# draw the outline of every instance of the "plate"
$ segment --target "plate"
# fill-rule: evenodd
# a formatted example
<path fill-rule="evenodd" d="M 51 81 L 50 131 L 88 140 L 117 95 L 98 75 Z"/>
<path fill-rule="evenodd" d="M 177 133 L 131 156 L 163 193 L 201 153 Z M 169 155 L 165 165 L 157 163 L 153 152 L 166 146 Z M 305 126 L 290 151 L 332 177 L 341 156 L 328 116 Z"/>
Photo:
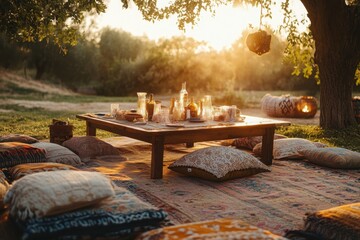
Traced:
<path fill-rule="evenodd" d="M 99 116 L 105 116 L 106 114 L 107 113 L 97 112 L 99 113 L 94 113 L 94 115 Z"/>
<path fill-rule="evenodd" d="M 197 118 L 191 119 L 190 117 L 189 122 L 192 122 L 201 123 L 206 121 L 203 119 Z"/>
<path fill-rule="evenodd" d="M 166 125 L 166 126 L 171 127 L 183 127 L 186 125 L 179 123 L 169 123 L 167 124 Z"/>
<path fill-rule="evenodd" d="M 148 122 L 140 121 L 138 122 L 134 122 L 135 125 L 146 125 L 147 123 Z"/>

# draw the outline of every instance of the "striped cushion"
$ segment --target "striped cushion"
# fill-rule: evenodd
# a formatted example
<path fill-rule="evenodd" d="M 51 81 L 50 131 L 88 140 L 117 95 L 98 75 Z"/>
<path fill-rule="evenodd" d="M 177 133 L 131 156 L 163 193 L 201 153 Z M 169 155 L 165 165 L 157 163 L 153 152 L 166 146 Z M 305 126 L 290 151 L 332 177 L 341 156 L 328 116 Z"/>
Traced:
<path fill-rule="evenodd" d="M 37 139 L 27 135 L 21 134 L 10 134 L 8 135 L 0 136 L 0 142 L 19 142 L 31 144 L 32 143 L 38 142 L 38 140 Z"/>
<path fill-rule="evenodd" d="M 344 169 L 360 169 L 360 153 L 349 150 L 344 148 L 334 147 L 330 147 L 326 148 L 304 149 L 299 151 L 307 160 L 315 164 L 331 168 Z"/>
<path fill-rule="evenodd" d="M 9 187 L 9 185 L 7 181 L 4 173 L 0 170 L 0 211 L 4 208 L 3 197 L 4 199 L 5 194 Z"/>
<path fill-rule="evenodd" d="M 15 142 L 5 142 L 0 144 L 0 168 L 5 168 L 14 166 L 18 164 L 26 163 L 41 162 L 46 162 L 46 152 L 44 149 L 35 147 L 31 145 L 25 143 Z"/>
<path fill-rule="evenodd" d="M 352 204 L 344 205 L 320 211 L 314 213 L 307 216 L 305 223 L 305 231 L 312 232 L 321 235 L 324 239 L 333 240 L 337 239 L 346 240 L 351 240 L 360 239 L 360 202 Z"/>
<path fill-rule="evenodd" d="M 135 234 L 159 227 L 167 217 L 167 213 L 141 200 L 128 190 L 123 188 L 117 188 L 115 197 L 105 199 L 96 205 L 57 215 L 47 217 L 30 219 L 29 221 L 19 222 L 23 227 L 24 230 L 22 240 L 35 239 L 133 239 Z"/>
<path fill-rule="evenodd" d="M 19 179 L 27 175 L 39 172 L 51 171 L 66 170 L 76 170 L 78 169 L 70 165 L 65 164 L 48 162 L 43 162 L 45 163 L 34 163 L 20 164 L 10 168 L 9 171 L 12 181 Z"/>

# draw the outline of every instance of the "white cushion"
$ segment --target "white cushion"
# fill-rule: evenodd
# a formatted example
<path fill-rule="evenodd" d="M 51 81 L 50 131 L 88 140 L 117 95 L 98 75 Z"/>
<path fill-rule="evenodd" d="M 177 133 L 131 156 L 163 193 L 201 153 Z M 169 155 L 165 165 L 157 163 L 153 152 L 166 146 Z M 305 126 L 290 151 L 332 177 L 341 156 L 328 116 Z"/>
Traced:
<path fill-rule="evenodd" d="M 58 214 L 73 210 L 94 204 L 106 198 L 114 196 L 114 190 L 110 179 L 101 173 L 94 172 L 67 170 L 62 171 L 44 172 L 36 173 L 25 176 L 19 180 L 15 181 L 5 196 L 4 201 L 9 207 L 10 213 L 15 219 L 24 220 L 32 218 L 36 218 Z"/>

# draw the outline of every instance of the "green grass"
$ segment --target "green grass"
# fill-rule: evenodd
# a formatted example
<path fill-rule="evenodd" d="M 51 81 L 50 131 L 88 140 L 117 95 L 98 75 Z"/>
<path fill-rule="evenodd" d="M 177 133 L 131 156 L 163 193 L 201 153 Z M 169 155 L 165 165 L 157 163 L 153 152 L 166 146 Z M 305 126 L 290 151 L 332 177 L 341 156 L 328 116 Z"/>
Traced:
<path fill-rule="evenodd" d="M 349 149 L 355 151 L 360 152 L 360 125 L 351 127 L 341 130 L 322 130 L 319 126 L 309 125 L 293 125 L 286 127 L 281 127 L 276 130 L 276 133 L 282 134 L 288 137 L 304 138 L 313 141 L 321 142 L 331 146 L 341 147 Z"/>
<path fill-rule="evenodd" d="M 41 140 L 50 139 L 49 132 L 49 126 L 54 118 L 63 121 L 69 121 L 74 127 L 73 136 L 84 136 L 86 133 L 85 126 L 85 122 L 76 118 L 76 114 L 83 113 L 81 112 L 48 111 L 41 108 L 27 108 L 16 105 L 0 105 L 0 109 L 10 110 L 0 114 L 0 135 L 4 135 L 12 133 L 19 133 L 29 135 Z M 307 139 L 313 141 L 318 141 L 333 146 L 343 147 L 351 150 L 360 152 L 360 126 L 355 126 L 347 129 L 335 131 L 325 131 L 318 126 L 308 125 L 292 125 L 287 127 L 281 127 L 276 130 L 276 133 L 282 134 L 288 137 L 294 137 Z M 116 136 L 117 135 L 100 130 L 97 131 L 97 136 L 101 138 Z"/>
<path fill-rule="evenodd" d="M 0 135 L 12 133 L 20 133 L 32 136 L 41 140 L 50 138 L 49 133 L 49 126 L 53 119 L 57 119 L 70 122 L 74 127 L 73 136 L 82 136 L 86 134 L 85 129 L 85 122 L 76 118 L 76 115 L 83 112 L 50 111 L 40 108 L 27 108 L 16 105 L 0 105 L 0 110 L 3 109 L 0 113 Z M 318 141 L 333 146 L 343 147 L 360 152 L 360 125 L 346 129 L 337 131 L 325 131 L 318 126 L 300 125 L 292 125 L 287 127 L 283 127 L 276 130 L 276 133 L 283 134 L 289 137 L 295 137 L 308 139 L 312 141 Z M 7 82 L 0 79 L 0 99 L 15 99 L 40 101 L 43 100 L 57 102 L 82 103 L 101 102 L 134 102 L 138 99 L 135 95 L 131 97 L 111 97 L 97 96 L 75 95 L 58 95 L 45 93 L 31 89 L 19 87 L 18 85 Z M 262 91 L 241 91 L 233 93 L 219 93 L 213 94 L 215 106 L 224 104 L 229 105 L 235 104 L 239 107 L 252 107 L 259 108 L 261 98 L 267 93 L 277 96 L 285 94 L 290 94 L 294 96 L 306 95 L 306 91 L 278 91 L 274 92 Z M 115 135 L 98 129 L 97 136 L 102 137 L 109 137 Z M 156 96 L 165 98 L 167 96 Z M 353 95 L 360 95 L 358 92 Z"/>
<path fill-rule="evenodd" d="M 86 133 L 85 126 L 85 122 L 76 118 L 76 114 L 81 113 L 79 112 L 48 111 L 41 108 L 29 108 L 21 107 L 17 105 L 0 105 L 0 109 L 10 110 L 8 112 L 4 112 L 0 114 L 0 135 L 4 135 L 12 133 L 19 133 L 28 135 L 36 138 L 40 140 L 50 139 L 49 130 L 49 126 L 52 122 L 52 119 L 56 119 L 70 122 L 74 127 L 73 136 L 84 136 Z M 100 130 L 96 132 L 98 137 L 108 137 L 115 135 L 105 131 Z"/>
<path fill-rule="evenodd" d="M 137 97 L 110 97 L 100 96 L 78 95 L 57 95 L 40 92 L 32 91 L 34 92 L 29 92 L 25 95 L 21 95 L 18 91 L 16 95 L 12 94 L 2 94 L 0 95 L 0 99 L 12 99 L 21 100 L 40 101 L 44 100 L 48 101 L 57 102 L 82 103 L 101 102 L 135 102 L 137 101 Z"/>

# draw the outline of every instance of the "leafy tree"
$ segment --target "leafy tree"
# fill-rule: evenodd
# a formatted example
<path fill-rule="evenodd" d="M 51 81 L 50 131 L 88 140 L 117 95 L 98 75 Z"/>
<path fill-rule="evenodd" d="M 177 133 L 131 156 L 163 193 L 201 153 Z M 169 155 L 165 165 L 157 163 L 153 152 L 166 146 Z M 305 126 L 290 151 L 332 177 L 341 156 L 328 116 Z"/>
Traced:
<path fill-rule="evenodd" d="M 101 84 L 98 88 L 101 94 L 112 95 L 126 95 L 133 91 L 139 80 L 139 72 L 136 71 L 136 59 L 142 54 L 144 45 L 146 45 L 146 40 L 132 36 L 130 33 L 107 28 L 102 31 L 100 38 L 99 47 L 100 54 L 99 61 L 99 71 Z"/>
<path fill-rule="evenodd" d="M 15 68 L 21 65 L 23 62 L 26 52 L 17 45 L 16 42 L 11 41 L 5 34 L 0 34 L 0 66 L 4 67 L 6 69 Z"/>
<path fill-rule="evenodd" d="M 104 12 L 106 8 L 104 1 L 98 0 L 79 0 L 59 1 L 37 0 L 0 0 L 0 32 L 3 32 L 12 39 L 22 42 L 34 42 L 52 39 L 57 45 L 62 46 L 66 44 L 75 44 L 78 37 L 78 29 L 87 14 L 91 14 Z"/>
<path fill-rule="evenodd" d="M 148 1 L 132 0 L 142 13 L 145 19 L 152 21 L 167 18 L 172 15 L 176 15 L 178 20 L 178 27 L 183 30 L 186 24 L 196 24 L 202 11 L 208 11 L 215 13 L 216 6 L 224 4 L 242 3 L 246 3 L 254 5 L 261 5 L 265 10 L 264 15 L 271 16 L 271 5 L 275 2 L 281 2 L 284 13 L 284 26 L 288 29 L 290 34 L 288 39 L 290 45 L 295 46 L 301 44 L 309 49 L 314 48 L 315 52 L 313 57 L 307 59 L 307 64 L 304 69 L 304 73 L 309 75 L 313 74 L 312 67 L 319 69 L 319 77 L 321 81 L 320 92 L 321 105 L 320 126 L 326 129 L 337 129 L 346 127 L 356 123 L 352 106 L 352 91 L 355 81 L 355 74 L 358 68 L 360 57 L 360 1 L 356 0 L 300 0 L 308 12 L 308 17 L 311 24 L 309 28 L 311 32 L 301 33 L 296 32 L 296 25 L 299 23 L 292 17 L 294 12 L 290 9 L 289 0 L 213 0 L 193 1 L 189 0 L 185 1 L 177 0 L 170 2 L 166 7 L 158 7 L 155 1 Z M 121 0 L 126 8 L 131 0 Z M 308 65 L 312 63 L 317 65 Z"/>

